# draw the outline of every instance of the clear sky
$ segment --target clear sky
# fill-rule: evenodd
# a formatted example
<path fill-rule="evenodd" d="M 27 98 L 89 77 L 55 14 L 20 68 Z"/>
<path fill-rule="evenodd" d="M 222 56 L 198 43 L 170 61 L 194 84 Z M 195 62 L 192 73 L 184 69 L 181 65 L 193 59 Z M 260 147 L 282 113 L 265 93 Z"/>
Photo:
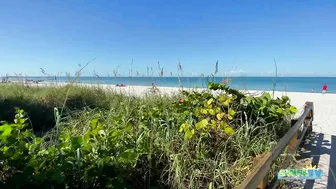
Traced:
<path fill-rule="evenodd" d="M 177 65 L 180 60 L 185 75 L 208 74 L 215 71 L 215 62 L 219 62 L 219 73 L 234 74 L 241 71 L 246 75 L 274 75 L 274 68 L 273 57 L 277 62 L 279 75 L 293 75 L 336 76 L 336 0 L 281 0 L 277 1 L 265 0 L 248 0 L 244 1 L 236 0 L 201 1 L 197 0 L 63 0 L 2 0 L 0 4 L 0 75 L 19 73 L 29 75 L 41 75 L 40 68 L 51 74 L 60 74 L 66 72 L 75 73 L 79 64 L 83 65 L 95 57 L 97 58 L 86 68 L 85 76 L 95 72 L 103 76 L 108 74 L 113 75 L 113 70 L 119 65 L 119 74 L 128 75 L 131 67 L 135 76 L 136 71 L 146 74 L 148 66 L 153 68 L 157 74 L 157 61 L 163 67 L 165 76 L 170 72 L 177 73 Z"/>

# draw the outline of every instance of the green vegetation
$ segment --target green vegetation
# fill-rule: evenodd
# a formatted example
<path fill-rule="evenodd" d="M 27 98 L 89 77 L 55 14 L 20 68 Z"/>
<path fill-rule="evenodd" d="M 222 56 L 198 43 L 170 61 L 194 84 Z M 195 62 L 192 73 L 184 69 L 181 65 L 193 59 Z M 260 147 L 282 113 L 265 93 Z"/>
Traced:
<path fill-rule="evenodd" d="M 132 188 L 136 189 L 149 188 L 208 188 L 231 188 L 241 183 L 252 168 L 253 158 L 257 155 L 269 151 L 290 127 L 290 118 L 297 110 L 290 105 L 288 97 L 273 100 L 268 92 L 258 97 L 250 97 L 220 84 L 209 83 L 209 90 L 202 92 L 184 92 L 177 96 L 148 96 L 136 97 L 123 95 L 92 87 L 81 87 L 75 86 L 36 88 L 17 85 L 0 85 L 0 118 L 5 121 L 0 124 L 0 188 L 119 188 Z M 40 138 L 33 134 L 44 132 Z"/>

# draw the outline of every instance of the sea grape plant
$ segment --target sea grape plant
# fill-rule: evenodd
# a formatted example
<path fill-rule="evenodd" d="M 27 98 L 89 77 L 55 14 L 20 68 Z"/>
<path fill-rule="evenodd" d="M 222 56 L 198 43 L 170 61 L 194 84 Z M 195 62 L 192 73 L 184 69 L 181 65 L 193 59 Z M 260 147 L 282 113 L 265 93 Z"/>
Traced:
<path fill-rule="evenodd" d="M 256 97 L 245 95 L 238 90 L 232 89 L 223 84 L 209 82 L 208 87 L 210 91 L 204 92 L 192 91 L 194 92 L 183 91 L 183 101 L 180 100 L 174 104 L 174 108 L 178 110 L 177 112 L 184 115 L 180 121 L 180 132 L 185 133 L 185 138 L 190 139 L 197 134 L 206 135 L 211 130 L 221 131 L 222 132 L 229 136 L 234 135 L 234 126 L 232 126 L 232 122 L 237 114 L 237 112 L 240 114 L 244 113 L 250 117 L 246 118 L 255 123 L 262 120 L 261 124 L 266 122 L 271 123 L 285 119 L 296 113 L 297 109 L 289 104 L 289 98 L 285 96 L 276 99 L 272 99 L 270 93 L 264 93 L 263 95 Z M 215 91 L 218 90 L 222 92 L 215 96 L 211 91 Z"/>
<path fill-rule="evenodd" d="M 136 103 L 131 98 L 129 104 L 117 112 L 110 113 L 106 110 L 83 111 L 81 116 L 89 118 L 80 120 L 81 127 L 74 126 L 58 119 L 56 128 L 48 132 L 42 137 L 36 137 L 23 110 L 17 108 L 14 123 L 1 122 L 0 127 L 0 188 L 22 188 L 26 187 L 53 188 L 144 188 L 145 184 L 135 187 L 139 182 L 132 178 L 139 177 L 145 177 L 146 182 L 152 178 L 164 178 L 165 172 L 171 161 L 171 157 L 177 157 L 182 148 L 190 152 L 197 148 L 199 152 L 193 154 L 195 158 L 189 162 L 198 163 L 197 158 L 203 158 L 214 159 L 221 141 L 229 141 L 226 149 L 231 149 L 229 159 L 235 160 L 240 155 L 235 150 L 231 139 L 237 136 L 237 131 L 243 122 L 247 120 L 255 126 L 283 121 L 297 112 L 296 108 L 290 105 L 288 97 L 272 98 L 269 93 L 254 97 L 246 95 L 223 84 L 208 82 L 208 91 L 183 91 L 181 98 L 172 104 L 158 102 L 151 105 L 143 105 L 139 99 Z M 176 140 L 172 148 L 161 139 L 169 136 Z M 125 102 L 120 102 L 117 107 L 123 107 Z M 55 110 L 55 117 L 61 117 Z M 128 107 L 138 107 L 133 109 Z"/>

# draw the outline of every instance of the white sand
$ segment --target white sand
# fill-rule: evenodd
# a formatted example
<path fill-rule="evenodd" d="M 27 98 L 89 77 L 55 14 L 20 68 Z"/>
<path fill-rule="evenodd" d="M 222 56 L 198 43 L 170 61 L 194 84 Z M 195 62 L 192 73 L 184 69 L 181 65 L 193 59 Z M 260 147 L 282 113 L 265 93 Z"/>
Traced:
<path fill-rule="evenodd" d="M 291 104 L 295 106 L 299 109 L 299 113 L 302 113 L 304 107 L 304 103 L 308 101 L 313 102 L 314 104 L 314 112 L 313 131 L 319 133 L 323 133 L 332 135 L 336 135 L 336 94 L 332 94 L 310 93 L 304 93 L 292 92 L 288 92 L 287 95 L 290 99 L 291 100 Z M 276 96 L 286 95 L 287 94 L 280 92 L 276 92 Z"/>
<path fill-rule="evenodd" d="M 286 95 L 290 98 L 292 105 L 296 106 L 299 110 L 297 115 L 300 115 L 303 111 L 304 106 L 305 102 L 309 101 L 314 103 L 314 116 L 313 129 L 315 132 L 336 135 L 336 94 L 309 93 L 291 92 L 275 92 L 275 97 L 280 97 Z M 135 86 L 117 87 L 113 85 L 101 84 L 77 84 L 84 86 L 93 86 L 100 87 L 104 89 L 125 94 L 132 95 L 138 95 L 151 94 L 150 90 L 151 86 Z M 181 91 L 181 88 L 173 87 L 158 87 L 161 94 L 175 94 Z M 35 84 L 28 84 L 34 86 L 63 86 L 67 83 L 58 83 L 57 85 L 54 83 L 46 83 Z M 262 93 L 257 91 L 248 91 L 251 93 Z M 184 88 L 184 90 L 196 90 L 191 88 Z M 205 90 L 203 89 L 196 89 L 199 90 Z"/>

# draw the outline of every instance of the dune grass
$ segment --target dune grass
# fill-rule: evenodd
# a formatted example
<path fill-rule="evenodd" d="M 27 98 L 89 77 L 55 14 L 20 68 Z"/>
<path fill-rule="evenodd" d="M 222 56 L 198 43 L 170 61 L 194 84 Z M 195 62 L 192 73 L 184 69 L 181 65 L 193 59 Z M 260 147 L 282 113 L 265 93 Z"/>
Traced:
<path fill-rule="evenodd" d="M 55 188 L 165 188 L 233 188 L 242 182 L 252 168 L 253 158 L 257 155 L 270 151 L 290 126 L 290 114 L 282 113 L 273 115 L 271 109 L 267 105 L 273 105 L 281 101 L 279 109 L 289 110 L 285 100 L 279 99 L 275 102 L 265 97 L 267 104 L 258 104 L 260 100 L 255 99 L 257 106 L 263 106 L 262 110 L 251 103 L 252 98 L 244 97 L 239 101 L 234 99 L 228 106 L 236 112 L 231 119 L 227 118 L 226 126 L 222 128 L 199 124 L 206 118 L 210 121 L 217 115 L 209 113 L 200 118 L 196 110 L 203 107 L 203 102 L 209 102 L 207 92 L 170 95 L 147 95 L 139 97 L 117 93 L 99 88 L 70 85 L 62 87 L 27 87 L 20 85 L 0 85 L 0 120 L 11 122 L 16 115 L 21 114 L 14 110 L 16 106 L 26 112 L 21 116 L 26 117 L 24 130 L 31 128 L 35 135 L 29 135 L 27 140 L 20 150 L 26 153 L 27 157 L 8 160 L 9 155 L 7 150 L 22 145 L 16 142 L 10 143 L 10 139 L 0 141 L 0 163 L 0 182 L 3 188 L 24 187 Z M 222 101 L 217 97 L 209 96 L 216 101 L 208 105 L 208 112 L 218 107 L 223 113 L 216 113 L 221 115 L 230 116 L 226 106 L 217 104 Z M 222 91 L 223 97 L 229 97 L 236 94 L 226 91 Z M 21 174 L 29 166 L 32 174 L 28 176 Z M 181 127 L 187 120 L 189 124 L 190 130 Z M 241 104 L 243 98 L 251 101 L 246 105 Z M 234 134 L 226 130 L 229 126 L 234 130 Z M 216 121 L 222 125 L 222 118 Z M 21 129 L 16 136 L 20 136 Z M 272 171 L 276 172 L 276 165 Z"/>

